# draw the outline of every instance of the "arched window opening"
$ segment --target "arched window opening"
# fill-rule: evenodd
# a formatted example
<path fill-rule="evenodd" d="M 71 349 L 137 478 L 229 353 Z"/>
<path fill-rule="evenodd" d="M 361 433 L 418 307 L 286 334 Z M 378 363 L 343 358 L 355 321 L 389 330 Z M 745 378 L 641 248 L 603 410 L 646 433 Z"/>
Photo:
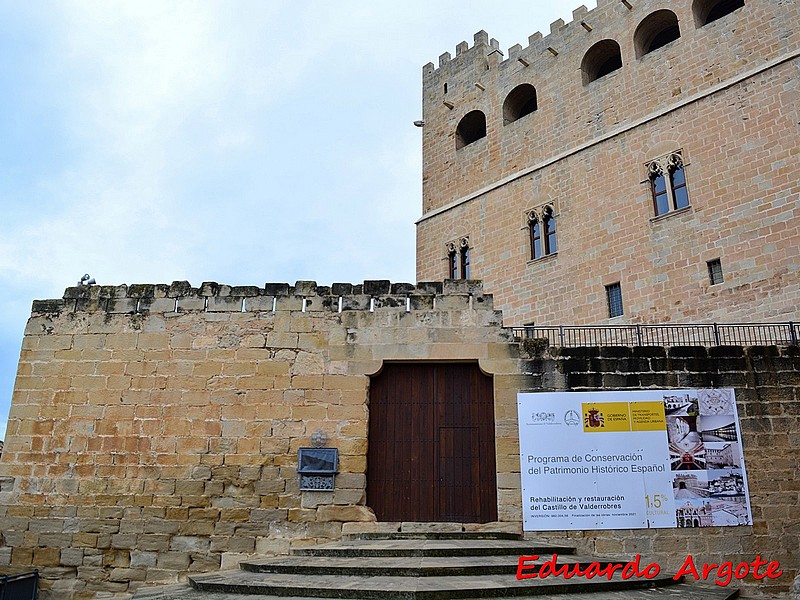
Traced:
<path fill-rule="evenodd" d="M 449 273 L 448 274 L 450 279 L 458 279 L 459 274 L 458 263 L 458 255 L 454 249 L 449 251 L 448 256 Z"/>
<path fill-rule="evenodd" d="M 651 186 L 654 202 L 656 216 L 666 214 L 670 209 L 670 204 L 667 192 L 666 181 L 663 171 L 660 170 L 656 172 L 651 170 L 650 178 L 651 182 Z"/>
<path fill-rule="evenodd" d="M 639 24 L 634 35 L 634 42 L 637 59 L 680 38 L 680 31 L 677 16 L 671 10 L 659 10 L 649 15 Z"/>
<path fill-rule="evenodd" d="M 541 231 L 541 225 L 537 218 L 536 220 L 531 221 L 529 226 L 531 246 L 531 258 L 535 260 L 543 256 L 542 250 Z"/>
<path fill-rule="evenodd" d="M 456 129 L 456 150 L 460 149 L 486 136 L 486 119 L 484 113 L 478 110 L 474 110 L 466 114 L 459 123 Z"/>
<path fill-rule="evenodd" d="M 702 27 L 727 15 L 745 6 L 744 0 L 695 0 L 693 6 L 693 11 L 696 27 Z"/>
<path fill-rule="evenodd" d="M 672 190 L 673 202 L 676 210 L 688 207 L 689 203 L 688 195 L 686 188 L 685 174 L 682 162 L 678 161 L 677 163 L 669 168 L 670 180 L 670 186 Z"/>
<path fill-rule="evenodd" d="M 583 83 L 586 85 L 619 69 L 622 67 L 622 62 L 620 46 L 616 41 L 608 39 L 599 42 L 594 45 L 588 50 L 583 59 L 581 67 L 583 74 Z"/>
<path fill-rule="evenodd" d="M 552 254 L 557 251 L 556 228 L 556 220 L 551 208 L 547 207 L 544 211 L 543 220 L 544 228 L 545 254 Z"/>
<path fill-rule="evenodd" d="M 470 279 L 470 250 L 468 246 L 462 246 L 461 251 L 461 279 Z"/>
<path fill-rule="evenodd" d="M 536 91 L 533 85 L 526 83 L 516 87 L 509 93 L 504 102 L 503 107 L 503 113 L 504 125 L 507 125 L 537 110 L 538 106 L 537 101 Z"/>

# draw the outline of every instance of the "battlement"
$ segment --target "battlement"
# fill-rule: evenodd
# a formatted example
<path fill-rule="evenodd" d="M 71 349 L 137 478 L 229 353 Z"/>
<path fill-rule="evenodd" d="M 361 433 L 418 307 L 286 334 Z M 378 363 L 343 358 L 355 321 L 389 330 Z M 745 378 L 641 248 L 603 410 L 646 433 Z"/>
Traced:
<path fill-rule="evenodd" d="M 519 44 L 509 47 L 506 54 L 501 51 L 499 42 L 484 31 L 475 32 L 473 47 L 464 40 L 456 46 L 456 57 L 463 57 L 462 61 L 454 61 L 449 51 L 440 55 L 437 68 L 431 61 L 422 68 L 425 75 L 463 68 L 463 60 L 478 60 L 495 53 L 501 59 L 497 61 L 488 61 L 488 67 L 512 64 L 522 59 L 535 68 L 536 61 L 549 60 L 567 50 L 566 46 L 571 45 L 574 32 L 590 32 L 597 27 L 601 27 L 608 19 L 618 25 L 620 18 L 633 9 L 633 5 L 627 0 L 598 0 L 596 8 L 590 10 L 584 4 L 572 11 L 572 20 L 568 22 L 559 19 L 550 24 L 550 31 L 546 36 L 538 31 L 529 36 L 527 47 Z"/>
<path fill-rule="evenodd" d="M 32 316 L 60 313 L 105 312 L 109 314 L 144 314 L 163 313 L 167 315 L 177 315 L 189 312 L 240 312 L 257 313 L 290 311 L 339 313 L 352 310 L 371 311 L 392 310 L 396 311 L 492 309 L 492 296 L 483 293 L 483 282 L 475 280 L 447 280 L 435 282 L 407 283 L 392 283 L 388 280 L 367 280 L 360 284 L 334 283 L 330 286 L 322 286 L 313 281 L 297 281 L 293 286 L 287 283 L 266 283 L 264 287 L 250 286 L 233 286 L 207 281 L 195 288 L 187 281 L 176 281 L 171 284 L 139 284 L 112 286 L 80 286 L 67 288 L 62 299 L 39 300 L 33 301 Z"/>
<path fill-rule="evenodd" d="M 633 45 L 632 37 L 638 25 L 649 15 L 658 10 L 668 10 L 677 15 L 682 36 L 691 29 L 699 29 L 698 13 L 692 0 L 681 2 L 666 2 L 662 0 L 598 0 L 596 8 L 588 9 L 584 4 L 572 11 L 572 20 L 567 22 L 561 18 L 551 23 L 548 33 L 536 32 L 530 35 L 525 46 L 519 43 L 509 47 L 505 53 L 500 49 L 500 42 L 482 30 L 474 34 L 472 47 L 465 41 L 457 44 L 454 57 L 449 51 L 440 55 L 437 66 L 430 62 L 423 66 L 423 78 L 426 85 L 433 79 L 458 76 L 462 72 L 478 66 L 482 70 L 521 68 L 529 69 L 537 77 L 540 69 L 553 67 L 554 62 L 560 63 L 565 77 L 575 63 L 579 65 L 590 44 L 603 39 L 613 39 L 624 47 Z M 749 14 L 747 21 L 737 24 L 736 30 L 741 34 L 742 27 L 752 25 L 756 30 L 764 24 L 758 20 L 753 20 Z M 758 8 L 759 0 L 748 0 L 745 6 L 749 11 L 751 4 Z M 779 7 L 768 6 L 770 12 Z"/>

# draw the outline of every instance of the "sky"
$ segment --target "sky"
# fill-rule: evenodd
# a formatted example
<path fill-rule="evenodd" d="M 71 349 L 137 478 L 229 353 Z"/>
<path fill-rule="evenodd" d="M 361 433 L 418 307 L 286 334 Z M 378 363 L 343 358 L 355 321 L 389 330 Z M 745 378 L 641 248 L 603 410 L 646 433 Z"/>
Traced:
<path fill-rule="evenodd" d="M 548 34 L 550 23 L 561 17 L 568 22 L 581 0 L 520 1 L 416 0 L 393 2 L 299 0 L 151 1 L 0 1 L 0 316 L 0 439 L 4 436 L 24 327 L 34 299 L 58 298 L 86 272 L 103 285 L 215 281 L 237 286 L 313 279 L 322 285 L 377 279 L 414 282 L 415 221 L 421 214 L 421 131 L 411 124 L 421 117 L 421 66 L 433 62 L 483 28 L 506 50 L 537 31 Z"/>

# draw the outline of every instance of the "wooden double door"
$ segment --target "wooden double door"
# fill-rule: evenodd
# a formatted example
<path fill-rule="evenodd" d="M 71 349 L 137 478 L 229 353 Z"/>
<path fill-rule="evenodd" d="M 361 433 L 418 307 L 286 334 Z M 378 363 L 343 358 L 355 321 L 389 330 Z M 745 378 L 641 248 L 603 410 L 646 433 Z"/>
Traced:
<path fill-rule="evenodd" d="M 381 372 L 371 380 L 369 412 L 369 442 L 367 458 L 367 502 L 381 521 L 399 521 L 488 522 L 497 520 L 494 412 L 492 379 L 481 372 L 476 363 L 387 363 Z"/>

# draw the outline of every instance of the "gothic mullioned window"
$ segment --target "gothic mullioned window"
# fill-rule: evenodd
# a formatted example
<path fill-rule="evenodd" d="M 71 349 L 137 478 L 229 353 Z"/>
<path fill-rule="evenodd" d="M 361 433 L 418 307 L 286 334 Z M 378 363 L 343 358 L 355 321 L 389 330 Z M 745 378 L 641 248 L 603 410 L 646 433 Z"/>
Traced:
<path fill-rule="evenodd" d="M 447 252 L 448 274 L 449 279 L 470 279 L 470 246 L 468 237 L 464 237 L 457 240 L 446 243 Z"/>
<path fill-rule="evenodd" d="M 529 238 L 531 254 L 531 259 L 534 260 L 553 254 L 557 253 L 556 219 L 553 207 L 548 205 L 527 212 Z"/>
<path fill-rule="evenodd" d="M 651 161 L 647 166 L 655 215 L 660 216 L 670 212 L 680 210 L 689 206 L 689 199 L 686 184 L 683 159 L 680 150 Z"/>

